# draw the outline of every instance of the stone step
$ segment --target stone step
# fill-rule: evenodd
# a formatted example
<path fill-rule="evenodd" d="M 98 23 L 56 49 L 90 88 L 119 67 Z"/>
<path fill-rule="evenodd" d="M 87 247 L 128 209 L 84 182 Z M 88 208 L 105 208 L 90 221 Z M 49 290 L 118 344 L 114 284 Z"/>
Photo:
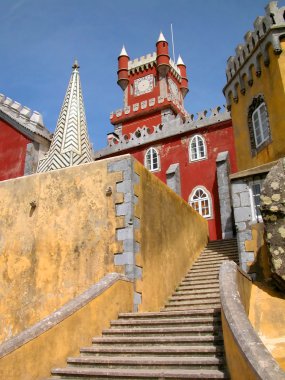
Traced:
<path fill-rule="evenodd" d="M 203 288 L 201 289 L 197 287 L 195 290 L 195 288 L 190 290 L 176 290 L 176 292 L 171 296 L 174 297 L 178 297 L 186 295 L 190 295 L 207 294 L 218 293 L 219 295 L 219 288 L 217 285 L 216 287 L 210 288 Z"/>
<path fill-rule="evenodd" d="M 229 379 L 228 375 L 222 370 L 213 370 L 201 369 L 197 370 L 163 369 L 153 369 L 149 370 L 145 369 L 96 369 L 89 368 L 67 367 L 68 368 L 61 369 L 57 368 L 52 370 L 53 375 L 61 376 L 60 379 L 67 379 L 83 377 L 90 379 L 106 379 L 112 380 L 120 378 L 121 379 L 170 379 L 174 380 L 187 379 Z"/>
<path fill-rule="evenodd" d="M 186 317 L 182 319 L 180 318 L 170 318 L 144 319 L 136 320 L 138 319 L 117 320 L 111 322 L 111 327 L 124 326 L 132 327 L 151 326 L 155 327 L 156 326 L 167 326 L 165 325 L 175 326 L 183 324 L 183 326 L 199 324 L 208 324 L 219 323 L 221 320 L 220 316 L 216 316 L 210 315 L 211 316 L 195 317 Z"/>
<path fill-rule="evenodd" d="M 216 280 L 218 283 L 218 280 L 219 272 L 210 274 L 203 274 L 203 277 L 202 275 L 198 273 L 186 278 L 181 281 L 181 284 L 190 283 L 194 281 L 199 281 L 203 283 L 205 283 L 209 280 Z"/>
<path fill-rule="evenodd" d="M 119 317 L 118 315 L 119 320 L 131 318 L 132 319 L 141 319 L 156 318 L 183 318 L 191 316 L 195 316 L 216 315 L 220 315 L 220 309 L 210 308 L 207 309 L 202 311 L 198 309 L 193 308 L 193 309 L 185 311 L 169 312 L 163 312 L 163 314 L 160 312 L 139 312 L 119 313 Z"/>
<path fill-rule="evenodd" d="M 187 305 L 183 304 L 185 305 L 166 305 L 165 307 L 167 311 L 179 311 L 188 310 L 192 307 L 191 305 Z M 204 309 L 209 308 L 207 307 L 220 308 L 221 306 L 221 304 L 219 303 L 213 303 L 209 304 L 198 304 L 200 305 L 195 304 L 195 308 Z"/>
<path fill-rule="evenodd" d="M 149 356 L 145 357 L 143 356 L 123 357 L 89 356 L 84 356 L 80 357 L 67 359 L 68 365 L 73 366 L 77 366 L 93 368 L 99 367 L 112 368 L 140 368 L 142 367 L 146 369 L 157 368 L 166 368 L 166 369 L 179 367 L 179 369 L 198 369 L 202 368 L 207 369 L 218 369 L 224 367 L 224 358 L 212 356 L 208 357 L 198 357 L 194 356 L 190 357 L 173 357 L 169 356 L 165 357 Z"/>
<path fill-rule="evenodd" d="M 188 327 L 187 326 L 177 327 L 178 326 L 172 327 L 163 327 L 141 328 L 143 327 L 137 328 L 114 328 L 106 330 L 103 330 L 102 337 L 113 336 L 163 336 L 171 334 L 171 335 L 175 334 L 176 336 L 181 335 L 186 336 L 186 334 L 190 336 L 190 335 L 197 334 L 201 335 L 204 334 L 210 334 L 208 333 L 215 334 L 220 333 L 221 329 L 220 324 L 215 325 L 200 325 Z"/>
<path fill-rule="evenodd" d="M 178 300 L 171 300 L 165 305 L 168 306 L 185 306 L 185 305 L 189 306 L 200 305 L 204 305 L 220 303 L 220 298 L 218 297 L 212 297 L 214 298 L 204 299 L 199 299 L 191 300 L 193 299 L 177 301 Z"/>
<path fill-rule="evenodd" d="M 219 289 L 219 283 L 212 283 L 214 284 L 209 283 L 205 284 L 204 283 L 202 284 L 187 285 L 179 286 L 177 287 L 177 291 L 200 290 L 210 290 Z"/>
<path fill-rule="evenodd" d="M 188 272 L 184 278 L 190 278 L 196 276 L 197 278 L 197 275 L 203 277 L 212 274 L 219 274 L 219 272 L 220 266 L 204 268 L 203 269 L 198 268 L 192 269 L 189 273 Z"/>
<path fill-rule="evenodd" d="M 233 256 L 231 257 L 219 257 L 213 258 L 215 257 L 207 258 L 202 258 L 195 262 L 197 263 L 193 264 L 193 267 L 197 265 L 204 264 L 210 264 L 212 263 L 217 264 L 221 263 L 220 264 L 226 261 L 237 261 L 238 259 L 238 257 Z"/>
<path fill-rule="evenodd" d="M 89 347 L 83 347 L 80 351 L 82 355 L 104 355 L 108 356 L 119 355 L 130 356 L 137 355 L 150 355 L 163 356 L 167 355 L 176 356 L 188 356 L 192 355 L 199 356 L 203 356 L 216 355 L 214 356 L 224 355 L 224 349 L 222 345 L 215 345 L 207 343 L 203 345 L 197 346 L 192 345 L 174 346 L 155 346 L 151 345 L 120 347 L 111 345 L 111 346 L 104 345 L 104 347 L 94 345 Z"/>
<path fill-rule="evenodd" d="M 186 295 L 182 295 L 176 294 L 170 297 L 169 296 L 168 302 L 173 301 L 177 302 L 187 300 L 187 301 L 189 300 L 208 299 L 219 299 L 219 292 L 214 292 L 216 293 L 202 293 Z"/>
<path fill-rule="evenodd" d="M 211 344 L 223 344 L 223 339 L 221 335 L 216 335 L 210 334 L 208 335 L 199 335 L 183 336 L 179 335 L 165 336 L 159 336 L 161 337 L 153 336 L 148 337 L 128 336 L 118 337 L 114 336 L 110 337 L 96 337 L 92 339 L 92 343 L 98 345 L 109 345 L 134 346 L 140 346 L 143 344 L 151 344 L 154 346 L 160 345 L 162 344 L 167 346 L 169 345 L 173 346 L 192 345 Z"/>

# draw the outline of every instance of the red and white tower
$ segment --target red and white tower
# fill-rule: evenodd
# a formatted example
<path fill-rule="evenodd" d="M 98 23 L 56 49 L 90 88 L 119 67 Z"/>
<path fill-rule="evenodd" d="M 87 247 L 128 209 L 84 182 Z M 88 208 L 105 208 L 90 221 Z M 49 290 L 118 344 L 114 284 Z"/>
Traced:
<path fill-rule="evenodd" d="M 124 92 L 124 107 L 112 113 L 110 119 L 115 128 L 115 133 L 126 135 L 126 138 L 138 128 L 146 127 L 152 129 L 153 126 L 161 124 L 170 119 L 180 116 L 183 121 L 188 114 L 184 108 L 184 98 L 188 91 L 188 82 L 185 65 L 180 57 L 176 65 L 169 56 L 168 43 L 161 32 L 156 45 L 156 52 L 130 61 L 124 45 L 118 59 L 118 80 L 117 82 Z"/>

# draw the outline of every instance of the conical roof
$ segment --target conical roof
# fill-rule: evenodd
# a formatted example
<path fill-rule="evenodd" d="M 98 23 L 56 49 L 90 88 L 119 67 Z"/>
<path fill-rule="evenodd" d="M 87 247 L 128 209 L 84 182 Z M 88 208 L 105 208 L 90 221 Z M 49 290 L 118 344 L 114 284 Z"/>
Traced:
<path fill-rule="evenodd" d="M 166 40 L 162 32 L 160 32 L 160 34 L 158 38 L 157 42 L 166 42 Z"/>
<path fill-rule="evenodd" d="M 79 66 L 77 61 L 75 60 L 72 73 L 61 110 L 49 151 L 43 159 L 39 161 L 37 172 L 45 172 L 89 162 L 92 162 L 91 149 L 88 136 L 86 120 L 79 74 Z"/>
<path fill-rule="evenodd" d="M 128 56 L 128 55 L 126 51 L 124 44 L 121 51 L 121 52 L 119 56 Z"/>

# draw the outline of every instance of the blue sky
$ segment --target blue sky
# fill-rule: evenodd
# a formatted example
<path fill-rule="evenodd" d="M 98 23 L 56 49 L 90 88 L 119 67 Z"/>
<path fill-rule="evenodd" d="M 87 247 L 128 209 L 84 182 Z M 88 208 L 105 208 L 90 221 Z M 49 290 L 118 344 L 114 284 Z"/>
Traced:
<path fill-rule="evenodd" d="M 160 30 L 164 33 L 167 40 L 171 42 L 170 26 L 172 22 L 174 31 L 175 55 L 181 54 L 187 67 L 190 90 L 185 100 L 185 107 L 189 113 L 193 113 L 225 104 L 222 89 L 225 84 L 225 71 L 227 58 L 233 54 L 238 43 L 242 43 L 246 32 L 253 29 L 253 22 L 258 15 L 265 15 L 266 0 L 153 0 L 149 1 L 121 0 L 0 0 L 0 49 L 1 53 L 0 68 L 0 92 L 13 99 L 43 114 L 44 122 L 48 129 L 54 130 L 68 83 L 74 58 L 78 58 L 89 134 L 95 150 L 106 146 L 106 134 L 114 129 L 109 121 L 110 112 L 122 107 L 123 100 L 122 91 L 117 84 L 117 57 L 124 43 L 131 59 L 153 52 Z M 279 1 L 279 6 L 284 5 L 284 1 Z"/>

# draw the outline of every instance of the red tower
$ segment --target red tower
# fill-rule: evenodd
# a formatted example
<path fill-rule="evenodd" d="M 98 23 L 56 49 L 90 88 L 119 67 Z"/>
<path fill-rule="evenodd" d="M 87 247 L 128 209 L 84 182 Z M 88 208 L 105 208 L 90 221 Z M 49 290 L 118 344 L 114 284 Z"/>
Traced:
<path fill-rule="evenodd" d="M 229 182 L 229 174 L 236 171 L 233 131 L 230 114 L 227 110 L 222 111 L 220 107 L 213 108 L 208 116 L 205 110 L 199 113 L 197 118 L 192 115 L 188 115 L 184 108 L 184 99 L 188 92 L 188 82 L 185 64 L 180 56 L 176 64 L 169 58 L 168 44 L 161 32 L 156 45 L 156 52 L 149 54 L 138 59 L 130 60 L 124 46 L 118 59 L 118 83 L 124 92 L 124 108 L 111 113 L 111 122 L 114 126 L 114 132 L 108 133 L 108 146 L 95 154 L 95 159 L 130 153 L 149 170 L 164 182 L 200 213 L 208 222 L 210 240 L 233 237 Z"/>
<path fill-rule="evenodd" d="M 186 73 L 186 67 L 180 57 L 180 61 L 177 65 L 169 58 L 168 44 L 161 32 L 156 45 L 156 52 L 149 54 L 138 59 L 130 60 L 124 46 L 118 58 L 118 83 L 124 92 L 124 108 L 117 110 L 111 114 L 111 122 L 115 127 L 115 131 L 119 131 L 128 138 L 129 134 L 133 132 L 139 127 L 144 126 L 148 128 L 180 115 L 182 120 L 185 120 L 187 113 L 184 108 L 184 98 L 188 90 L 188 81 Z"/>

